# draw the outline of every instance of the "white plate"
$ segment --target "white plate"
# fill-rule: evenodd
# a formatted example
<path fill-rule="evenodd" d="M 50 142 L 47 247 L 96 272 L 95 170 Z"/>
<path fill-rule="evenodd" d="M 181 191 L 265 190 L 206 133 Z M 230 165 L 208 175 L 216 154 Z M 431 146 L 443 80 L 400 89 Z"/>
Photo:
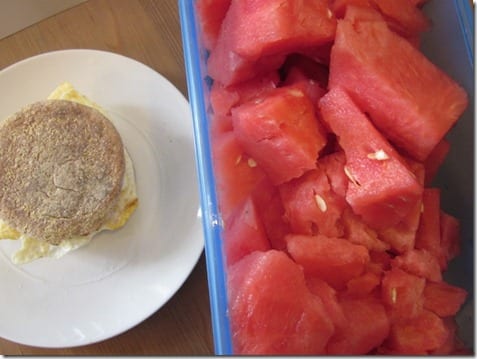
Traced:
<path fill-rule="evenodd" d="M 139 206 L 124 228 L 114 232 L 102 232 L 88 245 L 59 259 L 46 258 L 21 266 L 12 265 L 10 255 L 19 244 L 14 241 L 0 241 L 0 336 L 22 344 L 44 347 L 70 347 L 88 344 L 112 337 L 138 324 L 164 305 L 182 285 L 194 267 L 203 249 L 203 240 L 194 157 L 192 123 L 189 104 L 179 91 L 162 76 L 145 65 L 124 56 L 96 50 L 67 50 L 47 53 L 24 60 L 0 71 L 0 119 L 5 118 L 26 104 L 46 98 L 55 87 L 68 80 L 76 89 L 107 110 L 121 135 L 135 166 Z"/>

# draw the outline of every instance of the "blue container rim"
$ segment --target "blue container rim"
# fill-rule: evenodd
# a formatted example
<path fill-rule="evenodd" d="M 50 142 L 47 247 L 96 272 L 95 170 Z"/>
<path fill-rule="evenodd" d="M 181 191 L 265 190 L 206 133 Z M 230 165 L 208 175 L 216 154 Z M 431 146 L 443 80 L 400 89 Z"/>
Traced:
<path fill-rule="evenodd" d="M 463 36 L 469 62 L 473 71 L 474 67 L 474 14 L 473 9 L 469 1 L 465 0 L 454 0 L 454 5 L 458 19 L 461 32 Z"/>
<path fill-rule="evenodd" d="M 219 355 L 227 355 L 232 354 L 232 344 L 230 336 L 230 329 L 227 311 L 226 282 L 221 243 L 221 232 L 222 224 L 218 209 L 216 194 L 214 190 L 215 184 L 211 154 L 210 141 L 208 129 L 207 111 L 205 100 L 204 86 L 206 81 L 201 70 L 201 59 L 206 55 L 201 53 L 198 42 L 199 36 L 193 0 L 179 0 L 179 11 L 182 34 L 183 48 L 189 99 L 193 117 L 194 143 L 199 186 L 203 228 L 205 241 L 205 252 L 211 313 L 211 316 L 215 353 Z"/>

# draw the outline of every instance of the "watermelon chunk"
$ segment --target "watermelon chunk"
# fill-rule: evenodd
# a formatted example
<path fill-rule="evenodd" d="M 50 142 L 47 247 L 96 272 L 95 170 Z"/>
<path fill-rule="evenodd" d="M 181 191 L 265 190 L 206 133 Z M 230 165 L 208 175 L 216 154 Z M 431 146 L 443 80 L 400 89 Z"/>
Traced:
<path fill-rule="evenodd" d="M 352 298 L 346 297 L 341 300 L 340 304 L 347 320 L 345 327 L 337 328 L 336 333 L 330 340 L 327 347 L 327 353 L 333 355 L 360 355 L 369 353 L 374 348 L 380 345 L 388 335 L 390 330 L 390 323 L 384 307 L 378 300 L 370 296 L 360 298 Z"/>
<path fill-rule="evenodd" d="M 316 82 L 314 80 L 303 78 L 302 74 L 298 74 L 299 70 L 288 72 L 288 76 L 283 83 L 283 86 L 292 86 L 303 91 L 306 95 L 312 102 L 312 103 L 316 103 L 327 91 L 323 88 Z M 324 128 L 323 130 L 319 132 L 324 132 Z"/>
<path fill-rule="evenodd" d="M 439 347 L 434 350 L 429 351 L 431 355 L 442 355 L 440 356 L 449 355 L 474 355 L 470 350 L 466 349 L 462 342 L 461 342 L 457 336 L 457 331 L 458 327 L 456 322 L 454 318 L 450 317 L 445 317 L 443 320 L 444 325 L 449 333 L 447 340 Z"/>
<path fill-rule="evenodd" d="M 331 190 L 339 196 L 344 198 L 345 196 L 348 184 L 348 179 L 345 173 L 344 168 L 346 162 L 346 158 L 344 153 L 341 149 L 326 155 L 322 155 L 319 159 L 317 163 L 317 167 L 325 172 L 331 187 Z"/>
<path fill-rule="evenodd" d="M 279 186 L 280 195 L 285 209 L 285 217 L 288 221 L 293 232 L 300 234 L 313 235 L 320 234 L 331 237 L 339 237 L 343 236 L 343 227 L 340 220 L 343 211 L 346 205 L 344 198 L 339 196 L 332 191 L 326 172 L 321 168 L 317 168 L 309 171 L 300 177 L 285 183 Z"/>
<path fill-rule="evenodd" d="M 227 132 L 214 137 L 212 141 L 212 151 L 219 207 L 223 218 L 226 219 L 238 206 L 242 204 L 251 193 L 257 184 L 265 175 L 259 167 L 255 166 L 253 160 L 246 154 L 238 143 L 233 132 Z"/>
<path fill-rule="evenodd" d="M 447 340 L 450 334 L 442 319 L 432 312 L 424 309 L 419 315 L 409 320 L 392 324 L 389 337 L 385 343 L 390 349 L 394 350 L 394 354 L 411 354 L 420 355 L 436 349 L 442 346 Z"/>
<path fill-rule="evenodd" d="M 268 91 L 277 87 L 279 80 L 279 74 L 275 71 L 271 72 L 250 80 L 242 82 L 238 84 L 229 86 L 225 86 L 219 82 L 214 82 L 211 88 L 210 95 L 210 101 L 215 115 L 229 115 L 231 108 L 254 99 L 258 98 Z"/>
<path fill-rule="evenodd" d="M 288 56 L 285 62 L 281 68 L 281 71 L 286 80 L 291 82 L 295 79 L 303 80 L 304 79 L 312 81 L 318 84 L 322 89 L 327 89 L 328 85 L 329 70 L 328 66 L 316 61 L 312 58 L 303 54 L 295 53 Z"/>
<path fill-rule="evenodd" d="M 424 289 L 424 307 L 441 317 L 449 317 L 455 315 L 459 310 L 467 298 L 467 291 L 463 289 L 444 282 L 435 282 L 437 283 L 428 282 Z"/>
<path fill-rule="evenodd" d="M 227 220 L 223 231 L 224 249 L 227 267 L 245 256 L 255 251 L 266 251 L 271 249 L 266 233 L 253 201 L 252 197 L 248 197 L 243 204 L 236 209 Z"/>
<path fill-rule="evenodd" d="M 441 210 L 440 221 L 441 245 L 441 249 L 443 253 L 444 258 L 447 263 L 456 257 L 460 252 L 460 223 L 458 219 L 451 215 Z"/>
<path fill-rule="evenodd" d="M 379 238 L 390 245 L 393 253 L 404 253 L 414 248 L 416 234 L 419 224 L 422 206 L 422 200 L 417 202 L 416 202 L 409 212 L 400 222 L 395 225 L 378 231 Z M 407 162 L 412 172 L 420 185 L 424 186 L 424 167 L 421 163 L 407 159 Z"/>
<path fill-rule="evenodd" d="M 440 203 L 440 189 L 436 188 L 425 188 L 423 194 L 423 202 L 420 221 L 416 236 L 416 241 L 415 245 L 417 249 L 424 249 L 426 250 L 437 259 L 441 269 L 446 268 L 447 263 L 443 249 L 441 245 L 441 239 L 440 220 L 441 216 Z"/>
<path fill-rule="evenodd" d="M 382 299 L 390 312 L 390 317 L 393 322 L 405 320 L 409 318 L 414 318 L 422 313 L 424 300 L 423 293 L 426 281 L 425 279 L 408 273 L 398 268 L 393 268 L 384 274 L 381 287 L 382 291 Z"/>
<path fill-rule="evenodd" d="M 321 235 L 311 236 L 291 234 L 285 237 L 287 245 L 287 249 L 293 259 L 299 264 L 303 266 L 305 273 L 322 279 L 337 289 L 342 289 L 349 280 L 362 274 L 366 265 L 369 261 L 369 255 L 367 249 L 360 245 L 356 245 L 351 243 L 345 239 L 339 238 L 332 238 Z"/>
<path fill-rule="evenodd" d="M 442 276 L 439 263 L 436 257 L 431 254 L 426 250 L 412 249 L 401 255 L 397 256 L 392 260 L 392 264 L 414 275 L 428 279 L 430 281 L 437 282 L 442 280 Z"/>
<path fill-rule="evenodd" d="M 216 136 L 220 136 L 220 134 L 227 132 L 231 132 L 233 128 L 231 115 L 222 115 L 210 114 L 210 132 L 212 137 Z"/>
<path fill-rule="evenodd" d="M 258 212 L 264 226 L 268 238 L 271 244 L 272 248 L 282 250 L 286 249 L 285 235 L 291 231 L 289 224 L 284 219 L 285 210 L 277 187 L 273 185 L 267 177 L 265 177 L 255 186 L 252 192 L 252 196 Z"/>
<path fill-rule="evenodd" d="M 422 187 L 399 154 L 376 129 L 345 92 L 338 88 L 333 88 L 320 100 L 319 105 L 323 119 L 337 136 L 339 143 L 346 155 L 346 164 L 345 171 L 349 178 L 349 182 L 346 194 L 346 199 L 356 213 L 370 226 L 378 229 L 394 225 L 404 218 L 420 199 L 422 192 Z"/>
<path fill-rule="evenodd" d="M 324 354 L 326 344 L 334 331 L 334 326 L 327 314 L 320 298 L 312 294 L 307 287 L 302 269 L 283 252 L 275 250 L 264 252 L 255 252 L 245 257 L 230 267 L 228 271 L 228 289 L 229 311 L 234 350 L 234 354 Z"/>
<path fill-rule="evenodd" d="M 200 25 L 203 45 L 206 49 L 210 50 L 215 47 L 216 42 L 219 35 L 220 29 L 224 18 L 232 0 L 196 0 L 195 5 L 197 14 Z"/>
<path fill-rule="evenodd" d="M 263 56 L 295 52 L 303 48 L 313 47 L 333 40 L 336 26 L 336 20 L 328 8 L 327 0 L 240 0 L 233 3 L 229 15 L 236 17 L 235 26 L 229 35 L 229 39 L 235 52 L 248 59 L 256 59 Z M 295 26 L 298 22 L 299 26 Z"/>
<path fill-rule="evenodd" d="M 358 277 L 349 280 L 346 285 L 346 290 L 344 294 L 351 297 L 364 297 L 370 295 L 381 283 L 381 275 L 378 274 L 371 271 L 366 271 L 365 273 Z"/>
<path fill-rule="evenodd" d="M 233 125 L 238 140 L 246 151 L 267 174 L 274 184 L 280 184 L 302 175 L 305 171 L 315 168 L 319 150 L 326 144 L 326 137 L 320 130 L 314 107 L 312 103 L 302 90 L 292 87 L 282 87 L 270 92 L 262 100 L 246 103 L 232 109 Z"/>
<path fill-rule="evenodd" d="M 240 6 L 240 1 L 232 1 L 223 21 L 216 42 L 215 46 L 210 52 L 207 62 L 207 70 L 210 77 L 215 81 L 217 81 L 226 86 L 235 84 L 249 80 L 257 76 L 263 75 L 279 68 L 284 62 L 286 58 L 285 54 L 265 56 L 255 60 L 247 59 L 236 52 L 233 47 L 233 43 L 230 39 L 230 35 L 237 26 L 238 19 L 235 15 L 234 7 Z"/>
<path fill-rule="evenodd" d="M 216 47 L 211 52 L 207 62 L 208 71 L 214 80 L 226 86 L 237 84 L 265 74 L 272 70 L 276 70 L 282 65 L 285 60 L 285 55 L 278 55 L 260 58 L 256 61 L 247 60 L 235 53 L 229 48 L 228 43 L 224 43 L 219 37 Z"/>
<path fill-rule="evenodd" d="M 418 7 L 409 0 L 334 0 L 332 3 L 332 10 L 339 19 L 345 17 L 345 12 L 349 9 L 350 14 L 347 16 L 352 16 L 354 20 L 385 20 L 390 29 L 411 41 L 416 41 L 420 34 L 425 31 L 430 27 L 430 21 Z M 377 10 L 375 12 L 369 10 Z"/>
<path fill-rule="evenodd" d="M 445 138 L 438 143 L 430 153 L 424 162 L 425 170 L 425 182 L 426 186 L 429 186 L 434 178 L 445 159 L 450 150 L 450 143 Z"/>
<path fill-rule="evenodd" d="M 390 141 L 404 150 L 415 159 L 423 161 L 456 121 L 467 106 L 468 101 L 466 92 L 447 75 L 433 64 L 418 50 L 407 41 L 390 30 L 384 21 L 374 21 L 353 20 L 348 11 L 344 20 L 338 21 L 335 41 L 331 52 L 329 88 L 342 87 L 352 96 L 362 110 L 369 114 L 374 124 Z"/>
<path fill-rule="evenodd" d="M 361 219 L 361 218 L 354 213 L 350 208 L 346 208 L 343 212 L 341 219 L 344 227 L 344 237 L 348 239 L 352 243 L 362 245 L 370 251 L 384 251 L 390 249 L 390 246 L 379 238 L 377 232 L 371 228 L 365 223 Z"/>
<path fill-rule="evenodd" d="M 391 29 L 405 37 L 412 37 L 416 36 L 430 28 L 430 21 L 419 8 L 418 8 L 409 0 L 372 0 L 372 3 L 376 6 L 387 21 L 388 25 Z"/>
<path fill-rule="evenodd" d="M 331 9 L 337 18 L 340 19 L 344 18 L 347 8 L 354 6 L 359 7 L 368 8 L 372 7 L 370 0 L 331 0 Z M 364 11 L 363 14 L 368 15 L 368 19 L 373 19 L 375 18 L 380 19 L 380 17 L 371 16 L 375 13 L 373 12 Z"/>
<path fill-rule="evenodd" d="M 308 275 L 305 276 L 307 285 L 309 288 L 311 293 L 321 298 L 325 309 L 335 327 L 343 327 L 347 325 L 347 320 L 340 304 L 339 304 L 337 296 L 338 292 L 326 282 L 318 277 Z"/>
<path fill-rule="evenodd" d="M 367 270 L 375 273 L 380 275 L 391 269 L 391 264 L 392 256 L 386 251 L 369 251 L 370 258 L 370 262 L 368 263 Z"/>

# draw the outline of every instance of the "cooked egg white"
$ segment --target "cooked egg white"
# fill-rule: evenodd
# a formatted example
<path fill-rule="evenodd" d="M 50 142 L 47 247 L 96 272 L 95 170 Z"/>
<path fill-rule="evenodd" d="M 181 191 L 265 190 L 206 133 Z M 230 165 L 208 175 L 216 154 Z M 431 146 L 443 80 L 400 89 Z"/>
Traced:
<path fill-rule="evenodd" d="M 43 257 L 47 257 L 58 258 L 89 243 L 96 233 L 105 230 L 115 230 L 121 228 L 128 220 L 136 208 L 138 203 L 133 165 L 130 157 L 125 149 L 125 172 L 122 187 L 118 201 L 105 224 L 97 231 L 87 236 L 79 236 L 63 240 L 59 245 L 52 245 L 40 240 L 23 235 L 13 228 L 9 227 L 6 223 L 0 220 L 0 239 L 6 239 L 19 240 L 21 243 L 19 250 L 12 255 L 12 262 L 16 264 L 24 264 Z M 48 99 L 59 99 L 68 100 L 92 107 L 96 109 L 106 116 L 105 110 L 75 90 L 71 83 L 65 82 L 57 87 L 48 97 Z"/>

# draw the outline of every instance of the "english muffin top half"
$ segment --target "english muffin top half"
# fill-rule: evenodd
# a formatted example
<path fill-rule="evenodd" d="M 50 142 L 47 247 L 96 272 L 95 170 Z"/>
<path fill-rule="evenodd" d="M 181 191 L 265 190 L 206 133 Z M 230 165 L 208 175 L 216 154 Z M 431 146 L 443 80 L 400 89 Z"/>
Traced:
<path fill-rule="evenodd" d="M 0 218 L 10 226 L 28 236 L 46 241 L 51 244 L 59 244 L 62 240 L 78 236 L 86 236 L 100 229 L 118 200 L 125 171 L 125 158 L 123 145 L 119 134 L 111 122 L 98 110 L 75 102 L 63 100 L 43 100 L 27 106 L 11 116 L 0 124 Z"/>

